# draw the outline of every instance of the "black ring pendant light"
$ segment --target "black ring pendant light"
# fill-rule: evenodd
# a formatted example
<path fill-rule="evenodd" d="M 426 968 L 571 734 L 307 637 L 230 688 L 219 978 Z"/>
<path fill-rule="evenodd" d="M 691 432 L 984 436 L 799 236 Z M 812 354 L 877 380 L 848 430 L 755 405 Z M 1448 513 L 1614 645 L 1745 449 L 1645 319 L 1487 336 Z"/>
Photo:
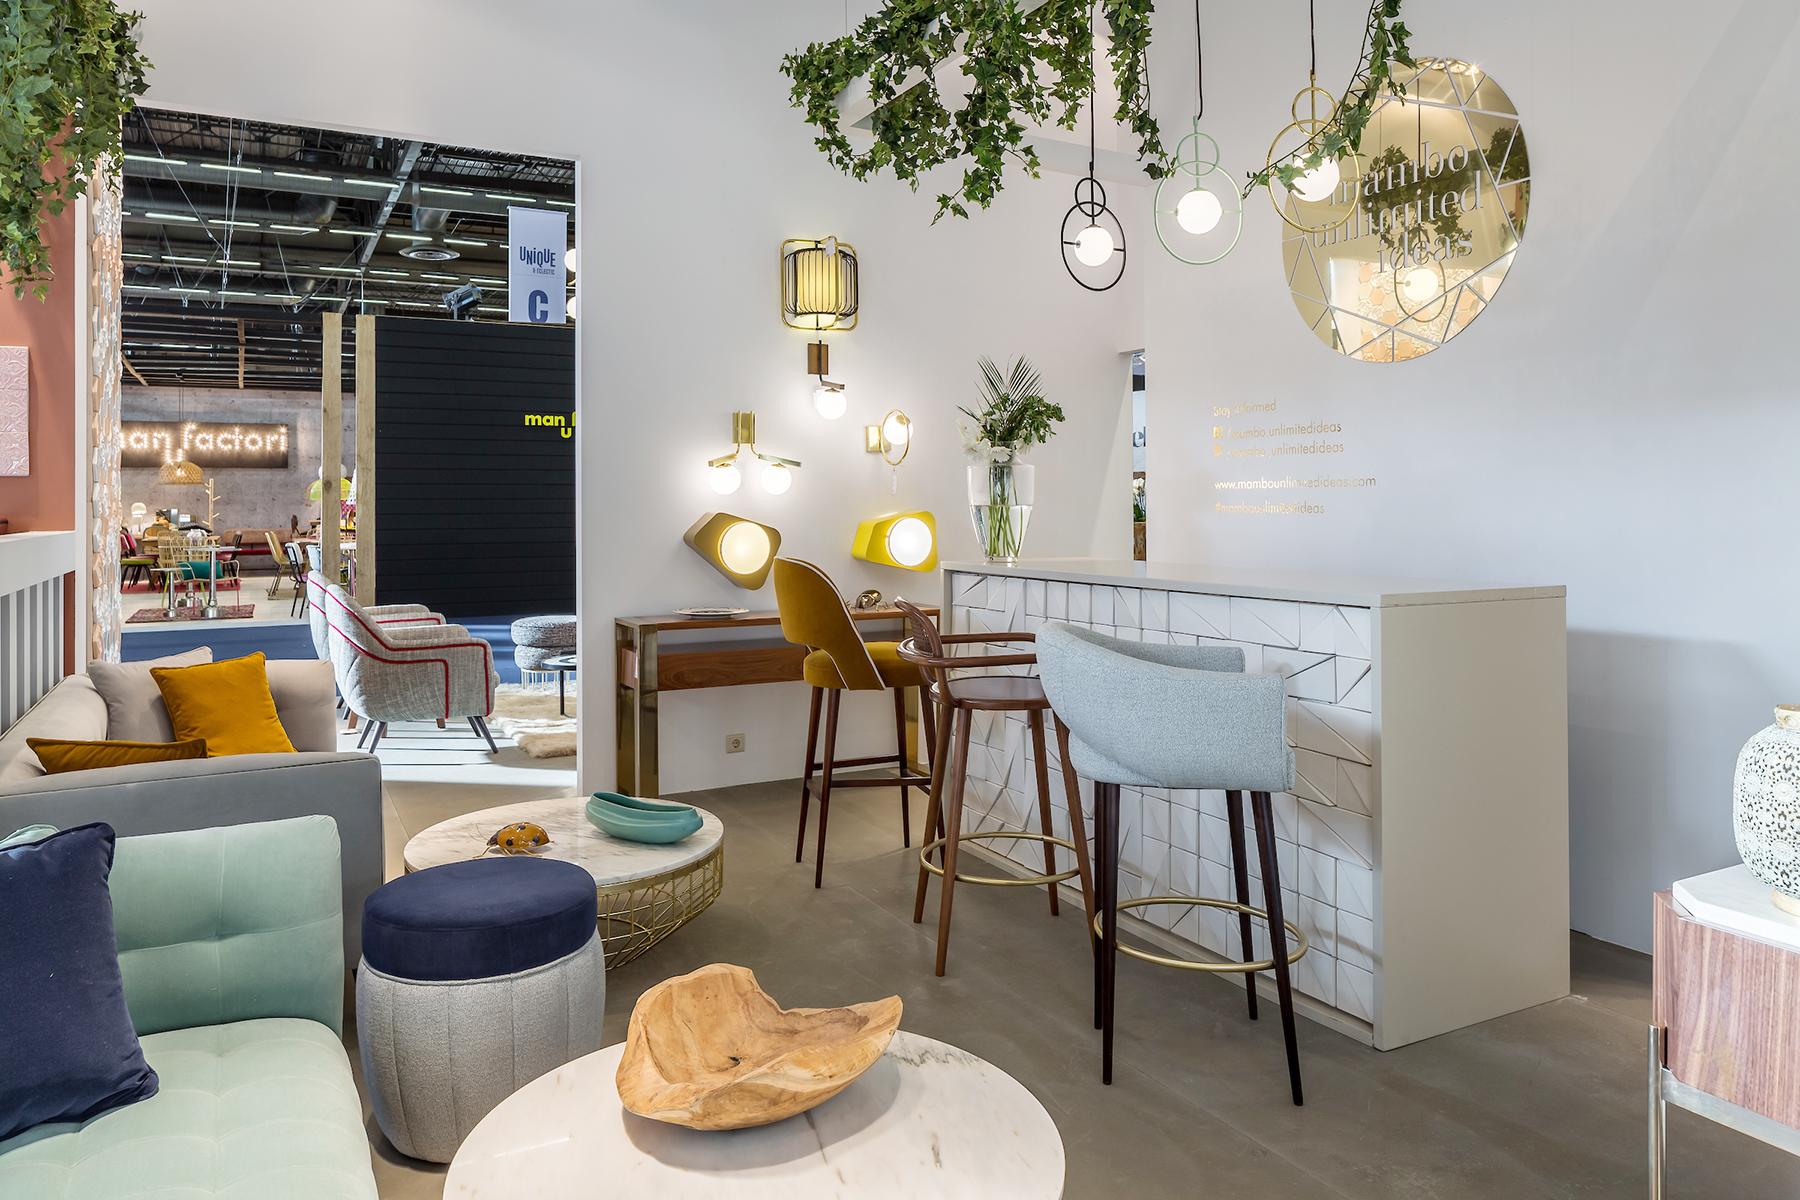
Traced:
<path fill-rule="evenodd" d="M 1072 279 L 1087 290 L 1099 292 L 1111 289 L 1123 276 L 1127 254 L 1124 230 L 1116 214 L 1108 207 L 1105 190 L 1096 176 L 1094 89 L 1090 82 L 1089 112 L 1090 138 L 1089 172 L 1074 185 L 1074 203 L 1063 218 L 1060 235 L 1063 262 Z M 1094 61 L 1090 34 L 1090 81 Z"/>

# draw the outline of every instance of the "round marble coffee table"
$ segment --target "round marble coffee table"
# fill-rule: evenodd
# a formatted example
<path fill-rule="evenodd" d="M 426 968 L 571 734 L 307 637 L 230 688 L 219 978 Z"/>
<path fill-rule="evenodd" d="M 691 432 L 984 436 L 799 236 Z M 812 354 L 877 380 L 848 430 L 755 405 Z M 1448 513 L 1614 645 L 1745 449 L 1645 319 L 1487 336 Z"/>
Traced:
<path fill-rule="evenodd" d="M 623 1042 L 575 1060 L 529 1083 L 488 1114 L 465 1139 L 450 1165 L 443 1194 L 446 1200 L 517 1200 L 571 1197 L 656 1197 L 660 1200 L 739 1198 L 803 1200 L 820 1197 L 1053 1200 L 1062 1194 L 1065 1164 L 1061 1137 L 1045 1109 L 1027 1089 L 995 1066 L 954 1046 L 900 1030 L 882 1059 L 845 1091 L 811 1111 L 759 1129 L 706 1133 L 648 1120 L 623 1111 L 615 1082 Z"/>
<path fill-rule="evenodd" d="M 488 838 L 501 827 L 516 822 L 533 822 L 549 832 L 552 844 L 538 856 L 569 861 L 583 867 L 595 879 L 598 901 L 598 927 L 608 969 L 633 961 L 710 906 L 720 893 L 723 879 L 723 825 L 713 813 L 698 809 L 704 825 L 690 837 L 667 846 L 624 841 L 601 832 L 585 816 L 586 797 L 576 796 L 511 804 L 460 815 L 421 831 L 406 843 L 402 856 L 407 873 L 481 856 Z"/>

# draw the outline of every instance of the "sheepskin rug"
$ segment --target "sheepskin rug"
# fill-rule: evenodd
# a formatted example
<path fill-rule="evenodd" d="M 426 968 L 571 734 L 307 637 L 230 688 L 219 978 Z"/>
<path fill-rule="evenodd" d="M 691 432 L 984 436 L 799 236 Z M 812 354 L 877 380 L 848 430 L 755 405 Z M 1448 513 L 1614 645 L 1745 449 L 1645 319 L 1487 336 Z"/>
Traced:
<path fill-rule="evenodd" d="M 495 733 L 510 738 L 530 757 L 541 759 L 575 755 L 577 751 L 577 706 L 573 687 L 569 688 L 567 702 L 568 716 L 559 715 L 555 685 L 532 685 L 502 684 L 496 690 L 492 727 Z"/>

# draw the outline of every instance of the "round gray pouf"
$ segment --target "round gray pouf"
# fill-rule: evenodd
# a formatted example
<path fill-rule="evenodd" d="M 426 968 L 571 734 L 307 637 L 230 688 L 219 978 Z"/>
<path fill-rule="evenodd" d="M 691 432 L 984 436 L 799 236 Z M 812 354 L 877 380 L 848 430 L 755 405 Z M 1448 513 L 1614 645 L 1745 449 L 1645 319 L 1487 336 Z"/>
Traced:
<path fill-rule="evenodd" d="M 575 651 L 577 647 L 577 621 L 574 615 L 545 615 L 518 619 L 512 623 L 510 632 L 514 647 L 515 664 L 523 672 L 541 670 L 546 659 Z"/>
<path fill-rule="evenodd" d="M 378 1123 L 397 1151 L 433 1162 L 450 1162 L 462 1140 L 487 1113 L 524 1084 L 574 1059 L 600 1049 L 604 1008 L 604 958 L 595 923 L 596 895 L 592 877 L 575 864 L 523 858 L 492 858 L 437 867 L 393 880 L 372 894 L 364 909 L 364 953 L 356 979 L 356 1021 L 364 1078 Z"/>

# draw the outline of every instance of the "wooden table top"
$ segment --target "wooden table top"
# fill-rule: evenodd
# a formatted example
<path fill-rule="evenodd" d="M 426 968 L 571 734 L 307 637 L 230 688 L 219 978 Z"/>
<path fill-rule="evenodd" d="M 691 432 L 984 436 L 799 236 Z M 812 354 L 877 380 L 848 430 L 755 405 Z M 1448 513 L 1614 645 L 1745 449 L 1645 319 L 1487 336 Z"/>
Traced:
<path fill-rule="evenodd" d="M 671 613 L 616 618 L 616 624 L 642 630 L 666 631 L 779 626 L 779 612 L 771 611 L 752 611 L 739 617 L 719 618 L 691 618 Z M 905 617 L 896 607 L 883 606 L 869 609 L 849 609 L 852 619 L 856 621 L 899 621 Z M 935 618 L 940 614 L 936 606 L 919 606 L 925 614 Z"/>

